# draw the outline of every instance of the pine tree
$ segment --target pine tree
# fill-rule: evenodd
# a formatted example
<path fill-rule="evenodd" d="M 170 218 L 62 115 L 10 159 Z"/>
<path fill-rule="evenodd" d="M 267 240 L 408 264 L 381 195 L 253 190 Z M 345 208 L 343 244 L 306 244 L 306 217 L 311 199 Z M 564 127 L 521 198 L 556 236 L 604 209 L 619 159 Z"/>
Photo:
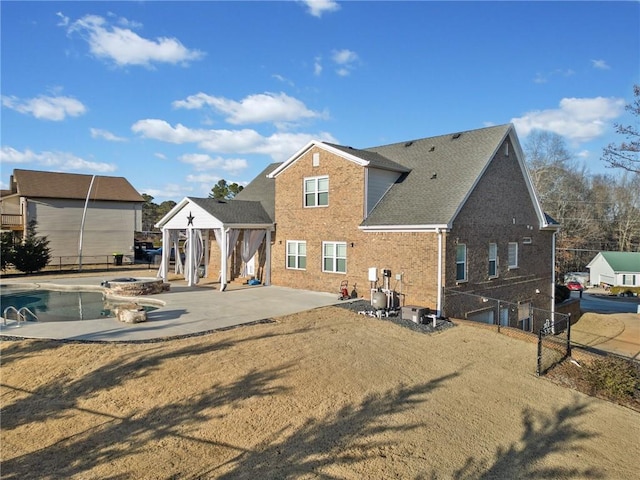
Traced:
<path fill-rule="evenodd" d="M 27 235 L 24 241 L 14 247 L 12 263 L 20 271 L 29 274 L 43 269 L 48 264 L 51 259 L 50 249 L 48 248 L 49 241 L 46 236 L 42 237 L 37 236 L 36 231 L 36 221 L 29 222 L 27 230 Z"/>

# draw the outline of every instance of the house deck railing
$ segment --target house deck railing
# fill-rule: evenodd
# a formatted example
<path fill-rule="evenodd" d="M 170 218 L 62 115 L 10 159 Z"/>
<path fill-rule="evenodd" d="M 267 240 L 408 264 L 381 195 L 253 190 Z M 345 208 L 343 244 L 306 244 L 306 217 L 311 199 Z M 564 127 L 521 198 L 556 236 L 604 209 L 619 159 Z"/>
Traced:
<path fill-rule="evenodd" d="M 23 215 L 19 214 L 7 214 L 3 213 L 1 216 L 1 225 L 3 229 L 21 230 L 24 228 Z"/>

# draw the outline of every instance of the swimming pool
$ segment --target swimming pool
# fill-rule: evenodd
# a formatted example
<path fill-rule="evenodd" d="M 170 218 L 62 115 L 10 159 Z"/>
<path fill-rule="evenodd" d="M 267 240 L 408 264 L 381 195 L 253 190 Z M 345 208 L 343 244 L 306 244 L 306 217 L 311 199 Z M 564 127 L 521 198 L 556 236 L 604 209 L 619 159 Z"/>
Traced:
<path fill-rule="evenodd" d="M 26 290 L 17 290 L 0 287 L 0 311 L 3 315 L 6 307 L 13 307 L 17 310 L 26 307 L 37 316 L 37 322 L 58 322 L 91 320 L 114 316 L 111 311 L 114 306 L 121 303 L 106 299 L 102 292 L 92 291 L 60 291 L 44 289 Z M 15 312 L 7 312 L 8 318 L 15 319 Z M 26 315 L 27 321 L 35 321 L 31 316 Z M 143 307 L 148 311 L 155 309 L 152 307 Z"/>

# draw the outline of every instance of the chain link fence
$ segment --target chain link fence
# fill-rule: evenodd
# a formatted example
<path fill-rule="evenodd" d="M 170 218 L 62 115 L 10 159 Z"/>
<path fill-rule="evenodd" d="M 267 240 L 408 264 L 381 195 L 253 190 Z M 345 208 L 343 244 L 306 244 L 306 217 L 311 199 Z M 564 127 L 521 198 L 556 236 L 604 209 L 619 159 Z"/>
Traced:
<path fill-rule="evenodd" d="M 486 296 L 451 290 L 447 290 L 445 297 L 445 310 L 448 315 L 476 322 L 495 326 L 499 333 L 503 328 L 511 333 L 523 332 L 533 342 L 537 336 L 537 350 L 536 375 L 542 375 L 555 365 L 571 355 L 570 333 L 571 315 L 561 313 L 535 307 L 529 302 L 514 303 Z"/>

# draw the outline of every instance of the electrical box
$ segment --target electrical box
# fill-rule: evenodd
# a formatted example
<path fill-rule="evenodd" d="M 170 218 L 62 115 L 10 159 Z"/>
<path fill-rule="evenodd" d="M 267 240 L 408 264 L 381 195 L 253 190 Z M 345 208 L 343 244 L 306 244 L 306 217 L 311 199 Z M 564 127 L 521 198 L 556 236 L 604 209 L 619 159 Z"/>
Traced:
<path fill-rule="evenodd" d="M 368 280 L 371 282 L 376 282 L 377 280 L 377 268 L 375 267 L 371 267 L 370 269 L 369 267 Z"/>
<path fill-rule="evenodd" d="M 418 324 L 426 323 L 428 319 L 427 317 L 430 313 L 430 309 L 425 307 L 413 306 L 403 306 L 402 309 L 402 319 L 411 321 Z"/>

